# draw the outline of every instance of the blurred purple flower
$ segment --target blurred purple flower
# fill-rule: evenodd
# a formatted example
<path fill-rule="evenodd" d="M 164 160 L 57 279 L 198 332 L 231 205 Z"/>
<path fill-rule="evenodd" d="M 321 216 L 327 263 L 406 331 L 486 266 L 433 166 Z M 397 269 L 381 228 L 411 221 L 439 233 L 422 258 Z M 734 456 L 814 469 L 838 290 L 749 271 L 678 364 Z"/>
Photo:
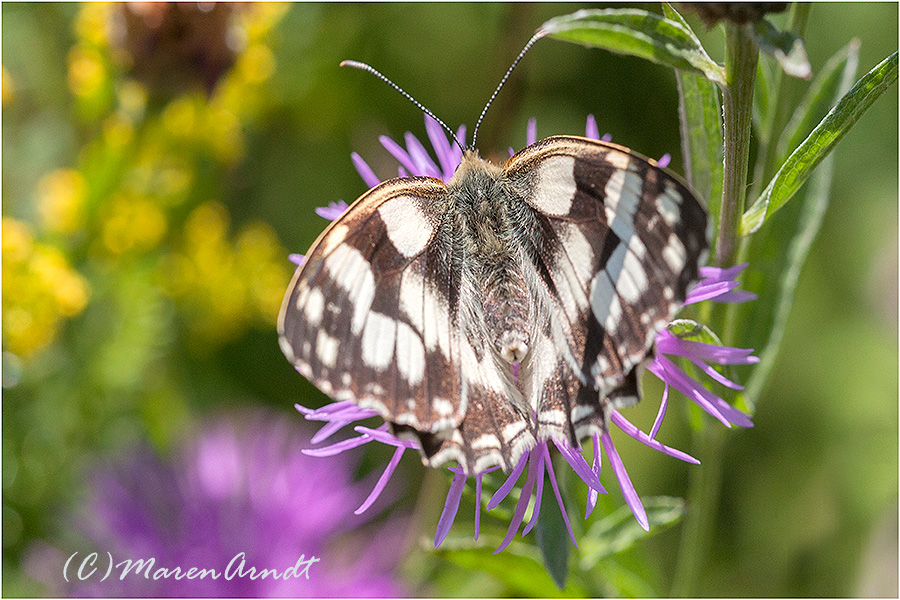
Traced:
<path fill-rule="evenodd" d="M 674 387 L 727 426 L 753 427 L 749 416 L 731 406 L 688 375 L 669 356 L 687 358 L 717 382 L 733 389 L 743 389 L 722 375 L 708 364 L 749 364 L 758 362 L 752 351 L 683 340 L 664 329 L 656 338 L 654 357 L 647 368 L 666 384 L 658 415 L 648 435 L 612 409 L 609 421 L 630 437 L 664 454 L 694 464 L 700 462 L 685 453 L 662 444 L 655 439 L 666 411 L 669 387 Z M 532 497 L 534 501 L 531 518 L 523 530 L 523 536 L 534 527 L 540 508 L 546 471 L 573 544 L 577 545 L 555 477 L 549 450 L 552 443 L 581 480 L 589 487 L 586 519 L 592 512 L 599 494 L 607 494 L 600 482 L 601 446 L 606 454 L 627 503 L 641 527 L 649 531 L 648 518 L 608 432 L 593 435 L 593 463 L 589 466 L 579 449 L 557 440 L 541 441 L 524 455 L 488 503 L 488 511 L 494 508 L 511 492 L 527 465 L 528 472 L 506 536 L 495 553 L 504 549 L 519 530 Z M 461 150 L 449 141 L 438 123 L 426 115 L 426 130 L 437 159 L 436 163 L 418 139 L 410 133 L 405 134 L 406 149 L 384 135 L 379 140 L 400 164 L 399 176 L 431 176 L 447 181 L 453 176 L 462 156 Z M 396 447 L 393 456 L 371 493 L 355 513 L 360 514 L 367 510 L 382 492 L 406 449 L 418 449 L 417 442 L 393 437 L 386 423 L 375 429 L 359 426 L 353 427 L 359 436 L 318 448 L 303 450 L 310 456 L 332 456 L 374 441 Z M 754 294 L 734 289 L 739 285 L 734 279 L 747 265 L 726 269 L 703 267 L 699 271 L 703 278 L 688 295 L 685 305 L 707 300 L 726 302 L 744 302 L 755 298 Z M 374 410 L 361 409 L 350 401 L 341 401 L 313 410 L 297 405 L 297 409 L 308 419 L 326 423 L 312 439 L 313 444 L 321 443 L 346 425 L 378 415 Z M 461 468 L 448 467 L 454 475 L 437 528 L 434 545 L 438 547 L 448 534 L 456 515 L 467 478 Z M 382 182 L 358 154 L 352 153 L 352 161 L 366 184 L 372 187 Z M 475 540 L 479 536 L 482 477 L 494 467 L 475 476 Z M 320 216 L 332 219 L 339 217 L 348 207 L 342 201 L 315 210 Z M 610 133 L 601 137 L 593 115 L 588 115 L 585 137 L 610 142 Z M 536 120 L 532 117 L 527 125 L 526 146 L 537 142 Z M 669 165 L 671 157 L 666 153 L 656 163 L 663 168 Z M 465 126 L 459 129 L 457 137 L 465 142 Z"/>
<path fill-rule="evenodd" d="M 252 422 L 241 425 L 223 420 L 204 430 L 171 460 L 164 460 L 145 447 L 95 477 L 83 519 L 85 534 L 95 546 L 80 548 L 81 554 L 110 551 L 116 561 L 156 558 L 153 569 L 181 567 L 182 571 L 195 567 L 223 571 L 237 554 L 245 553 L 245 569 L 276 569 L 283 576 L 186 579 L 144 577 L 133 572 L 120 581 L 116 572 L 104 582 L 93 580 L 70 591 L 79 596 L 182 597 L 392 597 L 405 593 L 392 574 L 400 559 L 405 527 L 395 517 L 382 526 L 371 525 L 364 538 L 347 532 L 365 521 L 347 516 L 365 495 L 365 485 L 351 481 L 356 465 L 346 457 L 333 457 L 327 468 L 298 450 L 305 434 L 269 415 L 261 415 Z M 296 565 L 301 556 L 319 558 L 302 577 L 284 577 L 284 570 Z M 350 536 L 339 546 L 333 542 L 341 534 Z"/>

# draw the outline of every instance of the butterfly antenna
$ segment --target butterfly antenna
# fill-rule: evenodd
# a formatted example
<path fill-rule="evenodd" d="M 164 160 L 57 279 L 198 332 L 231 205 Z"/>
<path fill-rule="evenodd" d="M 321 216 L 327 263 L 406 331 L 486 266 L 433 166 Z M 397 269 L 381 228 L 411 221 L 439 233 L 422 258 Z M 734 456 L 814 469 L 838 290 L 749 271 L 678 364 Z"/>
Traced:
<path fill-rule="evenodd" d="M 474 148 L 476 143 L 478 130 L 484 118 L 487 111 L 500 91 L 504 86 L 513 71 L 524 56 L 538 40 L 548 35 L 548 32 L 543 30 L 537 32 L 528 42 L 516 58 L 508 69 L 481 112 L 474 129 L 472 141 L 472 147 Z"/>
<path fill-rule="evenodd" d="M 340 67 L 351 67 L 368 72 L 380 79 L 402 95 L 427 115 L 433 119 L 443 127 L 450 135 L 458 147 L 465 152 L 465 148 L 450 127 L 432 113 L 431 111 L 392 81 L 384 75 L 369 65 L 361 62 L 350 60 L 345 60 L 340 63 Z"/>

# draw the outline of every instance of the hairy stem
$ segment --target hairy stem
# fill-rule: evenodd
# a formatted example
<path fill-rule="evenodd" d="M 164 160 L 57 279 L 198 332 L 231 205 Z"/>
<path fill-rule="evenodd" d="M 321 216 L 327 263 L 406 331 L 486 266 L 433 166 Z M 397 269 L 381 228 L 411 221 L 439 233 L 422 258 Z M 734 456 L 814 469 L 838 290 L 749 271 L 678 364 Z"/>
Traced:
<path fill-rule="evenodd" d="M 724 179 L 719 231 L 716 247 L 716 266 L 725 267 L 735 264 L 741 245 L 738 231 L 745 204 L 752 119 L 753 90 L 758 60 L 758 49 L 747 26 L 728 23 L 726 27 L 726 84 L 723 88 Z M 707 427 L 695 434 L 695 441 L 702 467 L 691 474 L 688 502 L 689 509 L 685 520 L 672 592 L 673 596 L 697 596 L 700 571 L 706 564 L 712 542 L 713 527 L 719 499 L 721 478 L 721 456 L 725 435 L 718 427 Z M 714 330 L 727 333 L 733 329 L 724 310 L 714 310 L 712 326 Z"/>
<path fill-rule="evenodd" d="M 744 210 L 749 157 L 752 114 L 753 88 L 755 80 L 758 57 L 758 50 L 747 25 L 727 23 L 726 28 L 726 84 L 723 89 L 724 178 L 719 234 L 716 250 L 716 265 L 722 267 L 733 266 L 738 253 L 740 221 Z"/>

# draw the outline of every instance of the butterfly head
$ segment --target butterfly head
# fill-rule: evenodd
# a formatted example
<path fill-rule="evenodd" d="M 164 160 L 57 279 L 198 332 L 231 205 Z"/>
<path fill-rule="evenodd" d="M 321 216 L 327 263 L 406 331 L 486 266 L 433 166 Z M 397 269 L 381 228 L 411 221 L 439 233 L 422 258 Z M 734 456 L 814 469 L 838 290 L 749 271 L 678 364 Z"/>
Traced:
<path fill-rule="evenodd" d="M 478 182 L 483 182 L 487 179 L 497 179 L 502 172 L 502 168 L 488 161 L 481 158 L 477 150 L 473 148 L 469 148 L 464 151 L 461 161 L 456 170 L 453 176 L 448 183 L 448 187 L 451 188 L 462 186 L 471 185 L 477 185 Z"/>

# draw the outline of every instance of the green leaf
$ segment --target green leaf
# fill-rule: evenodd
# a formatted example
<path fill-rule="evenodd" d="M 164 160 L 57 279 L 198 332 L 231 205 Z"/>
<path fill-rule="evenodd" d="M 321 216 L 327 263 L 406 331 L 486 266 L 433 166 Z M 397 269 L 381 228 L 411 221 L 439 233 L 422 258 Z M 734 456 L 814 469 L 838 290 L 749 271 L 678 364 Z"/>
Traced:
<path fill-rule="evenodd" d="M 715 345 L 723 345 L 721 339 L 710 329 L 705 325 L 689 319 L 676 319 L 667 326 L 668 330 L 675 336 L 681 339 Z"/>
<path fill-rule="evenodd" d="M 679 498 L 660 496 L 642 499 L 650 525 L 650 531 L 646 532 L 640 526 L 627 506 L 622 506 L 604 518 L 594 523 L 580 540 L 580 554 L 579 565 L 584 570 L 592 569 L 603 558 L 630 548 L 639 540 L 660 532 L 677 521 L 683 516 L 685 509 L 684 501 Z"/>
<path fill-rule="evenodd" d="M 784 161 L 790 151 L 795 149 L 812 128 L 814 123 L 822 118 L 838 96 L 837 91 L 843 80 L 847 69 L 852 67 L 852 73 L 856 72 L 859 56 L 859 40 L 853 40 L 843 49 L 830 58 L 815 78 L 787 124 L 778 142 L 777 150 L 778 162 Z"/>
<path fill-rule="evenodd" d="M 770 121 L 773 117 L 773 108 L 770 103 L 775 94 L 768 61 L 760 59 L 757 65 L 756 83 L 754 87 L 753 113 L 752 117 L 756 133 L 760 144 L 766 144 Z"/>
<path fill-rule="evenodd" d="M 776 212 L 790 200 L 815 169 L 879 96 L 897 80 L 898 54 L 896 51 L 861 78 L 840 100 L 784 163 L 753 205 L 743 215 L 741 234 L 746 235 L 754 232 Z"/>
<path fill-rule="evenodd" d="M 755 22 L 753 26 L 753 35 L 760 50 L 774 57 L 788 75 L 804 79 L 809 79 L 811 75 L 811 68 L 802 39 L 791 31 L 779 31 L 766 18 Z"/>
<path fill-rule="evenodd" d="M 768 227 L 751 238 L 748 250 L 748 257 L 752 266 L 744 274 L 744 288 L 757 291 L 760 301 L 746 304 L 739 314 L 736 336 L 748 346 L 756 348 L 761 361 L 753 369 L 743 391 L 738 397 L 752 412 L 774 365 L 783 336 L 800 274 L 812 244 L 820 228 L 829 202 L 834 156 L 830 155 L 823 160 L 821 165 L 811 177 L 799 206 L 787 208 L 790 218 L 776 220 Z M 829 60 L 829 65 L 842 64 L 837 84 L 832 91 L 829 104 L 847 93 L 854 79 L 858 63 L 857 46 L 852 43 Z M 825 69 L 818 77 L 831 77 Z M 771 273 L 779 273 L 781 277 L 771 277 Z"/>
<path fill-rule="evenodd" d="M 646 579 L 631 569 L 608 557 L 597 570 L 602 577 L 602 584 L 605 592 L 605 597 L 634 598 L 644 598 L 659 597 L 660 593 L 649 584 Z"/>
<path fill-rule="evenodd" d="M 723 181 L 723 136 L 721 119 L 722 109 L 717 87 L 708 80 L 693 74 L 675 71 L 679 94 L 679 111 L 685 171 L 686 178 L 691 188 L 698 196 L 703 204 L 709 211 L 717 224 L 720 207 Z"/>
<path fill-rule="evenodd" d="M 699 197 L 702 203 L 710 212 L 713 222 L 717 224 L 721 202 L 715 201 L 721 197 L 723 177 L 723 139 L 721 117 L 722 111 L 718 88 L 706 78 L 675 69 L 679 95 L 679 116 L 686 178 L 690 187 Z M 684 18 L 667 3 L 663 3 L 663 9 L 666 17 L 680 24 L 694 35 Z"/>
<path fill-rule="evenodd" d="M 552 18 L 540 28 L 556 38 L 646 59 L 656 63 L 701 75 L 720 85 L 725 85 L 724 68 L 710 58 L 691 29 L 681 22 L 661 17 L 646 11 L 634 9 L 585 9 L 569 15 Z"/>
<path fill-rule="evenodd" d="M 502 552 L 492 555 L 492 549 L 501 542 L 499 537 L 495 540 L 485 538 L 485 542 L 490 541 L 490 547 L 472 549 L 446 550 L 436 551 L 437 554 L 464 568 L 488 573 L 509 587 L 513 596 L 542 597 L 585 597 L 588 591 L 576 581 L 571 581 L 561 591 L 542 565 L 538 551 L 534 546 L 514 541 Z"/>
<path fill-rule="evenodd" d="M 571 541 L 560 510 L 553 494 L 545 488 L 535 529 L 535 537 L 537 545 L 541 552 L 546 569 L 560 590 L 564 589 L 568 575 L 569 569 L 568 561 L 571 549 Z"/>
<path fill-rule="evenodd" d="M 721 103 L 717 87 L 706 79 L 689 73 L 676 71 L 679 96 L 679 113 L 686 178 L 690 186 L 709 210 L 717 224 L 723 180 L 723 137 L 721 117 L 722 113 Z"/>

